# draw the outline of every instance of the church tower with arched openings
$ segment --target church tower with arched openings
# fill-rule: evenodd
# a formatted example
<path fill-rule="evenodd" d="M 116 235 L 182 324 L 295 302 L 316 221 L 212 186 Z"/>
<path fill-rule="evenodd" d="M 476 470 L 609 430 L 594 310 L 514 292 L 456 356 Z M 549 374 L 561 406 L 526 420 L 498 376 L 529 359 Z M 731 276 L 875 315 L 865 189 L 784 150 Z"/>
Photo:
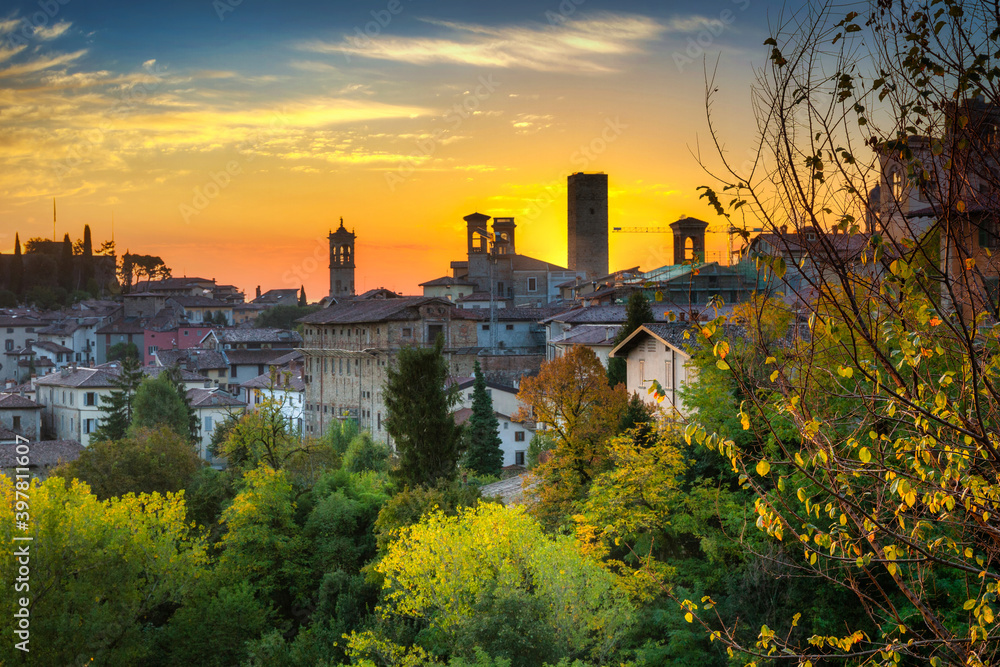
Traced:
<path fill-rule="evenodd" d="M 337 298 L 355 295 L 355 245 L 356 235 L 344 227 L 343 218 L 340 218 L 340 225 L 337 230 L 329 234 L 330 264 L 330 296 Z"/>
<path fill-rule="evenodd" d="M 673 233 L 674 266 L 690 261 L 696 264 L 705 262 L 705 241 L 706 231 L 709 226 L 707 222 L 691 217 L 683 217 L 669 225 Z"/>

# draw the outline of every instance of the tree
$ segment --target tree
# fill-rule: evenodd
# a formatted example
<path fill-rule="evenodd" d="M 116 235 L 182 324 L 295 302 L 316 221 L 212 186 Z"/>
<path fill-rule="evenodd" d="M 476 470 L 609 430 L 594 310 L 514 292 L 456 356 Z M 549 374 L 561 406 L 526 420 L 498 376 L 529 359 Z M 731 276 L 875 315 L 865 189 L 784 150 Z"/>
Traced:
<path fill-rule="evenodd" d="M 91 443 L 76 460 L 57 469 L 56 473 L 68 479 L 78 479 L 87 483 L 94 494 L 102 500 L 131 493 L 172 493 L 184 489 L 190 479 L 204 464 L 190 442 L 167 426 L 137 428 L 133 426 L 126 437 L 118 440 L 99 439 Z"/>
<path fill-rule="evenodd" d="M 183 380 L 183 372 L 178 363 L 174 364 L 166 369 L 163 373 L 172 383 L 177 394 L 183 401 L 188 422 L 188 436 L 195 442 L 198 438 L 200 427 L 199 419 L 197 414 L 191 405 Z"/>
<path fill-rule="evenodd" d="M 30 598 L 30 663 L 49 665 L 114 664 L 144 664 L 151 654 L 151 641 L 163 619 L 162 611 L 184 601 L 200 576 L 204 576 L 207 558 L 204 542 L 187 523 L 183 498 L 180 494 L 127 495 L 102 502 L 82 482 L 53 477 L 27 491 L 31 504 L 31 520 L 27 531 L 14 531 L 15 483 L 4 476 L 0 480 L 0 518 L 7 527 L 0 531 L 1 548 L 9 554 L 26 549 L 30 577 L 21 595 L 0 596 L 0 613 L 11 620 L 19 608 L 18 597 Z M 0 662 L 16 665 L 24 659 L 15 647 L 14 623 L 8 626 L 11 639 L 0 644 Z M 23 561 L 11 556 L 0 562 L 0 575 L 13 586 Z M 15 537 L 31 537 L 32 541 L 14 541 Z"/>
<path fill-rule="evenodd" d="M 127 251 L 122 257 L 119 267 L 119 277 L 124 293 L 129 293 L 133 286 L 143 279 L 148 280 L 157 280 L 171 277 L 171 270 L 159 256 L 133 254 Z"/>
<path fill-rule="evenodd" d="M 480 475 L 499 475 L 503 461 L 502 441 L 499 434 L 499 422 L 494 412 L 491 397 L 487 391 L 486 382 L 478 361 L 474 365 L 474 379 L 472 403 L 472 413 L 466 425 L 467 443 L 465 462 L 468 467 Z"/>
<path fill-rule="evenodd" d="M 654 322 L 655 318 L 647 298 L 640 290 L 631 294 L 626 305 L 626 320 L 615 337 L 613 346 L 617 346 L 643 324 Z M 611 386 L 626 383 L 626 362 L 624 358 L 613 357 L 609 359 L 607 373 L 608 381 Z"/>
<path fill-rule="evenodd" d="M 92 440 L 120 440 L 125 436 L 133 417 L 133 401 L 136 391 L 144 378 L 137 357 L 126 356 L 122 361 L 119 374 L 111 382 L 114 387 L 108 396 L 101 396 L 101 404 L 98 408 L 102 414 L 97 431 L 92 435 Z"/>
<path fill-rule="evenodd" d="M 74 288 L 73 244 L 68 233 L 64 237 L 58 268 L 58 279 L 59 285 L 69 292 Z"/>
<path fill-rule="evenodd" d="M 157 378 L 146 377 L 136 389 L 132 404 L 133 414 L 130 429 L 154 428 L 162 426 L 169 428 L 183 438 L 192 439 L 189 407 L 173 381 L 164 370 Z"/>
<path fill-rule="evenodd" d="M 366 471 L 384 472 L 388 469 L 391 452 L 387 445 L 373 440 L 370 433 L 364 431 L 353 438 L 343 456 L 343 466 L 345 470 L 354 473 L 358 473 Z"/>
<path fill-rule="evenodd" d="M 300 291 L 297 304 L 298 307 L 303 308 L 308 306 L 308 302 L 307 302 L 305 290 L 304 285 L 300 287 Z"/>
<path fill-rule="evenodd" d="M 243 414 L 225 435 L 225 439 L 215 449 L 216 455 L 225 457 L 230 467 L 245 472 L 264 465 L 276 470 L 284 470 L 301 465 L 310 470 L 332 463 L 336 458 L 336 454 L 310 440 L 297 437 L 281 409 L 281 401 L 266 399 L 257 405 L 257 410 Z"/>
<path fill-rule="evenodd" d="M 19 236 L 16 232 L 15 237 L 15 244 L 13 256 L 13 261 L 11 273 L 11 282 L 12 290 L 15 294 L 20 295 L 24 292 L 23 280 L 24 268 Z"/>
<path fill-rule="evenodd" d="M 139 351 L 137 345 L 131 342 L 119 342 L 112 345 L 108 348 L 107 361 L 121 361 L 128 358 L 138 361 L 139 357 Z"/>
<path fill-rule="evenodd" d="M 440 480 L 449 480 L 455 477 L 461 449 L 462 433 L 450 412 L 457 399 L 457 394 L 444 388 L 448 373 L 447 364 L 442 356 L 443 340 L 439 339 L 433 348 L 406 347 L 400 351 L 395 365 L 389 368 L 384 393 L 387 410 L 386 431 L 394 441 L 398 459 L 393 475 L 399 482 L 413 486 L 422 485 L 432 486 Z"/>
<path fill-rule="evenodd" d="M 548 525 L 557 526 L 566 518 L 577 513 L 574 508 L 584 496 L 593 476 L 608 465 L 607 441 L 615 434 L 628 400 L 624 385 L 609 386 L 604 368 L 591 349 L 576 345 L 563 356 L 543 363 L 538 376 L 522 380 L 519 399 L 531 408 L 531 413 L 518 414 L 516 418 L 532 418 L 546 429 L 554 444 L 551 458 L 534 469 L 542 481 L 535 489 L 537 515 Z"/>
<path fill-rule="evenodd" d="M 771 63 L 761 71 L 753 94 L 760 128 L 756 156 L 745 169 L 722 163 L 717 184 L 704 190 L 711 204 L 734 223 L 778 232 L 785 251 L 756 258 L 782 290 L 802 303 L 809 330 L 770 344 L 764 334 L 741 339 L 717 322 L 705 324 L 700 335 L 744 396 L 737 415 L 750 437 L 742 443 L 725 430 L 692 423 L 686 436 L 723 454 L 755 497 L 758 527 L 774 540 L 801 548 L 801 568 L 858 596 L 860 614 L 844 619 L 843 628 L 808 638 L 763 626 L 757 643 L 740 642 L 732 632 L 732 620 L 701 612 L 696 601 L 684 602 L 689 614 L 732 647 L 761 658 L 780 653 L 797 660 L 862 659 L 929 664 L 990 664 L 998 659 L 1000 573 L 997 511 L 1000 500 L 1000 377 L 995 264 L 989 249 L 998 218 L 993 193 L 1000 161 L 994 132 L 1000 92 L 992 58 L 1000 40 L 994 6 L 953 0 L 919 7 L 884 1 L 842 16 L 831 2 L 767 39 Z M 785 262 L 792 242 L 809 248 L 803 264 Z M 780 232 L 788 224 L 799 241 Z"/>
<path fill-rule="evenodd" d="M 88 258 L 93 256 L 93 247 L 90 228 L 88 223 L 84 228 L 81 252 L 82 255 Z"/>
<path fill-rule="evenodd" d="M 284 306 L 275 306 L 264 311 L 255 319 L 254 326 L 260 328 L 268 328 L 293 329 L 302 326 L 295 324 L 297 320 L 307 315 L 320 309 L 320 305 L 302 306 L 297 306 L 286 305 Z"/>
<path fill-rule="evenodd" d="M 564 659 L 582 658 L 602 662 L 610 657 L 631 621 L 631 608 L 613 576 L 596 561 L 581 554 L 571 536 L 548 537 L 523 508 L 506 508 L 496 503 L 461 509 L 456 517 L 434 512 L 415 525 L 404 529 L 375 569 L 386 578 L 381 611 L 392 624 L 414 619 L 428 626 L 424 648 L 443 650 L 451 655 L 474 658 L 477 645 L 492 656 L 506 658 L 518 665 L 539 665 Z"/>

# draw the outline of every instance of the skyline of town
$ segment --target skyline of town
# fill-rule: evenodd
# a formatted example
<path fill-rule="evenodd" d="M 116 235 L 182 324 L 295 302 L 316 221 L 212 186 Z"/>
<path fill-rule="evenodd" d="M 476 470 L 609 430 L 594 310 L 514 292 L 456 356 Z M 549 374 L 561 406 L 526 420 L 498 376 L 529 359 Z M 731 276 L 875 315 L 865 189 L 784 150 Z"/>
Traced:
<path fill-rule="evenodd" d="M 686 214 L 711 221 L 714 215 L 695 188 L 708 180 L 694 155 L 707 130 L 704 105 L 705 68 L 719 56 L 719 83 L 747 79 L 776 6 L 738 1 L 662 6 L 640 1 L 563 0 L 546 5 L 518 2 L 484 8 L 451 3 L 304 4 L 278 9 L 242 3 L 182 2 L 163 10 L 106 2 L 97 7 L 68 3 L 39 19 L 36 3 L 20 2 L 0 19 L 0 104 L 7 106 L 6 140 L 0 148 L 0 249 L 10 252 L 15 229 L 25 238 L 51 236 L 51 199 L 59 201 L 57 240 L 89 223 L 97 239 L 115 238 L 118 249 L 159 255 L 178 274 L 236 283 L 241 289 L 299 287 L 317 295 L 325 292 L 325 238 L 342 217 L 358 236 L 358 288 L 383 287 L 418 294 L 418 283 L 445 273 L 448 259 L 462 252 L 462 217 L 473 212 L 516 218 L 523 251 L 555 264 L 566 265 L 566 176 L 577 171 L 609 173 L 610 226 L 664 225 Z M 670 264 L 670 239 L 615 234 L 609 248 L 612 269 Z M 739 152 L 754 130 L 748 122 L 727 120 L 723 128 Z M 721 86 L 734 104 L 747 104 L 745 88 Z"/>

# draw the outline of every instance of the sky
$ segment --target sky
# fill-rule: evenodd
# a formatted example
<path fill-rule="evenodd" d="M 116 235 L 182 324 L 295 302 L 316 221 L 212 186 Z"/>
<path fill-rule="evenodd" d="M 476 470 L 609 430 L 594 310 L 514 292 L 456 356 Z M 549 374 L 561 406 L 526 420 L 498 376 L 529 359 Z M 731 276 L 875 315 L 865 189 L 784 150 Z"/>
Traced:
<path fill-rule="evenodd" d="M 765 63 L 768 28 L 780 17 L 781 5 L 760 0 L 659 1 L 645 0 L 366 1 L 176 0 L 169 3 L 39 0 L 4 4 L 0 12 L 0 252 L 11 252 L 14 238 L 53 237 L 52 200 L 57 202 L 56 236 L 78 238 L 89 223 L 96 245 L 114 235 L 117 250 L 161 256 L 175 275 L 201 276 L 252 291 L 304 286 L 311 301 L 329 290 L 327 234 L 342 221 L 357 234 L 357 291 L 380 287 L 417 295 L 419 283 L 448 274 L 450 260 L 465 259 L 465 214 L 515 217 L 518 252 L 566 266 L 566 177 L 577 171 L 608 173 L 611 227 L 664 226 L 686 214 L 725 228 L 696 189 L 713 181 L 699 162 L 713 155 L 705 104 L 706 68 L 717 69 L 713 120 L 731 157 L 751 147 L 756 127 L 749 107 L 754 68 Z M 655 268 L 673 260 L 669 234 L 610 233 L 610 269 Z M 726 247 L 724 232 L 709 237 L 710 251 Z"/>

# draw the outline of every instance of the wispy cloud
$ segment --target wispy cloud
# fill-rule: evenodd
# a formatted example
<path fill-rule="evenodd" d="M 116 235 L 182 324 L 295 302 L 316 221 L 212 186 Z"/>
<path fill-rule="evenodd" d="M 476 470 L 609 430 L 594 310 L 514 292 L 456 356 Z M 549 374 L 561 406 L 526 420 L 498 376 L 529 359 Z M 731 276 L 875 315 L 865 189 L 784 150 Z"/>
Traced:
<path fill-rule="evenodd" d="M 47 40 L 56 39 L 62 35 L 71 27 L 71 23 L 65 21 L 61 21 L 51 26 L 37 26 L 34 30 L 34 35 L 40 39 Z"/>
<path fill-rule="evenodd" d="M 554 25 L 536 23 L 500 27 L 432 20 L 425 20 L 450 34 L 440 37 L 394 37 L 386 35 L 370 40 L 348 35 L 341 42 L 309 41 L 299 44 L 300 49 L 323 54 L 345 54 L 351 56 L 424 65 L 444 63 L 557 72 L 613 72 L 617 67 L 606 58 L 639 52 L 646 43 L 657 39 L 665 29 L 657 20 L 644 16 L 614 13 L 596 13 Z"/>
<path fill-rule="evenodd" d="M 61 66 L 74 61 L 86 54 L 88 50 L 84 49 L 71 53 L 45 57 L 10 66 L 4 69 L 0 70 L 0 78 L 10 78 L 33 73 Z"/>

